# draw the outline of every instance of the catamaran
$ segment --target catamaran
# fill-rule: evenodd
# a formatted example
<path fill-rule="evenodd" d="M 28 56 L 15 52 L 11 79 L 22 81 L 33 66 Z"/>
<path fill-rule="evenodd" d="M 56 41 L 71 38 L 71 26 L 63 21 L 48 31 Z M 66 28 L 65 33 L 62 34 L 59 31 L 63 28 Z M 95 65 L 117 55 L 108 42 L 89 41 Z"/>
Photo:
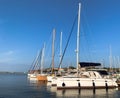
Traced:
<path fill-rule="evenodd" d="M 79 62 L 80 62 L 79 59 L 79 44 L 80 28 L 80 17 L 81 3 L 79 3 L 78 18 L 78 22 L 77 37 L 77 47 L 76 51 L 77 65 L 76 63 L 77 67 L 77 74 L 72 76 L 68 75 L 68 76 L 57 77 L 52 80 L 52 84 L 56 84 L 58 90 L 59 89 L 74 89 L 78 88 L 76 89 L 85 88 L 106 88 L 106 89 L 110 88 L 114 88 L 118 86 L 115 80 L 111 78 L 103 76 L 98 70 L 94 70 L 84 71 L 81 70 L 81 66 Z"/>

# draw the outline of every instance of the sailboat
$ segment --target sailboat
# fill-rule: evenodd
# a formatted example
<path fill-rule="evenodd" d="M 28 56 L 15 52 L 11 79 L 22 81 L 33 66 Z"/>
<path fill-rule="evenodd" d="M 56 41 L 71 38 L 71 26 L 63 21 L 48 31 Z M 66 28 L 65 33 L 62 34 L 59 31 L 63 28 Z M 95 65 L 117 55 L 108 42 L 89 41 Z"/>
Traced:
<path fill-rule="evenodd" d="M 79 62 L 80 62 L 79 59 L 79 44 L 80 28 L 80 15 L 81 3 L 79 3 L 78 18 L 78 22 L 77 37 L 77 43 L 76 56 L 77 60 L 76 58 L 77 64 L 76 63 L 77 69 L 76 67 L 77 71 L 77 75 L 71 76 L 67 76 L 57 77 L 55 81 L 56 85 L 57 85 L 57 89 L 74 89 L 89 88 L 94 88 L 92 89 L 101 88 L 106 88 L 106 89 L 110 88 L 114 88 L 118 86 L 114 79 L 111 79 L 106 76 L 106 77 L 101 74 L 98 70 L 80 71 L 78 70 L 81 69 L 81 66 Z"/>
<path fill-rule="evenodd" d="M 28 72 L 28 78 L 31 80 L 37 80 L 37 78 L 36 77 L 39 72 L 38 71 L 39 60 L 41 53 L 42 52 L 38 52 L 36 57 L 31 66 Z"/>
<path fill-rule="evenodd" d="M 36 74 L 38 75 L 36 77 L 38 81 L 47 81 L 47 74 L 44 74 L 43 71 L 44 58 L 45 45 L 44 43 L 44 46 L 42 50 L 41 59 L 40 74 Z"/>

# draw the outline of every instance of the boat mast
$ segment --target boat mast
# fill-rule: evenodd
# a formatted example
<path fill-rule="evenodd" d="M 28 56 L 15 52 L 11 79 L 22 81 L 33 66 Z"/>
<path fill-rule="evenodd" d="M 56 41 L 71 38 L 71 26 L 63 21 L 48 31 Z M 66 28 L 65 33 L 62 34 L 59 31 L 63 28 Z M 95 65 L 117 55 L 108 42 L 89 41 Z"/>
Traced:
<path fill-rule="evenodd" d="M 113 64 L 112 59 L 112 53 L 111 44 L 110 47 L 110 54 L 109 58 L 110 62 L 110 71 L 112 71 L 112 62 Z"/>
<path fill-rule="evenodd" d="M 118 55 L 117 60 L 118 58 L 118 63 L 119 73 L 120 71 L 120 59 Z"/>
<path fill-rule="evenodd" d="M 77 68 L 76 66 L 77 70 L 78 72 L 79 66 L 79 60 L 80 62 L 79 57 L 79 49 L 80 37 L 80 13 L 81 7 L 81 3 L 79 3 L 78 18 L 78 22 L 77 33 L 77 43 L 76 56 L 77 59 L 76 64 Z"/>
<path fill-rule="evenodd" d="M 42 54 L 41 63 L 41 75 L 43 72 L 43 68 L 44 62 L 44 58 L 45 46 L 45 42 L 42 50 Z"/>
<path fill-rule="evenodd" d="M 53 30 L 53 36 L 52 40 L 53 38 L 52 43 L 52 75 L 54 72 L 54 50 L 55 38 L 55 32 L 56 32 L 54 28 Z"/>
<path fill-rule="evenodd" d="M 61 62 L 62 56 L 62 33 L 61 31 L 60 40 L 60 62 Z M 61 63 L 60 64 L 60 70 L 61 68 Z"/>

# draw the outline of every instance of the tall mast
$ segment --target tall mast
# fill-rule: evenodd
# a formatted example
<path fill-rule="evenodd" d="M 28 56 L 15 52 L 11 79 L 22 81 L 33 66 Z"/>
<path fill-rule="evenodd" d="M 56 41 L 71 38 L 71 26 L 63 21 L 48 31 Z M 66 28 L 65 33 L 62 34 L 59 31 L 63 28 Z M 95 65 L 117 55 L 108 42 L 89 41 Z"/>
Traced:
<path fill-rule="evenodd" d="M 111 44 L 110 47 L 110 54 L 109 58 L 110 62 L 110 71 L 112 71 L 112 62 L 113 64 L 112 59 L 112 53 Z"/>
<path fill-rule="evenodd" d="M 117 66 L 119 69 L 119 73 L 120 71 L 120 60 L 119 56 L 117 56 L 118 62 Z"/>
<path fill-rule="evenodd" d="M 52 43 L 52 75 L 54 72 L 54 50 L 55 38 L 55 32 L 56 32 L 54 28 L 53 30 L 53 36 L 52 40 L 53 38 Z"/>
<path fill-rule="evenodd" d="M 76 61 L 76 66 L 78 67 L 76 67 L 78 71 L 79 67 L 79 49 L 80 37 L 80 13 L 81 7 L 81 3 L 79 3 L 78 18 L 78 22 L 77 33 L 77 43 L 76 56 L 77 60 Z"/>
<path fill-rule="evenodd" d="M 62 33 L 61 31 L 60 40 L 60 61 L 61 63 L 62 56 Z M 60 70 L 61 68 L 61 64 L 60 65 Z"/>
<path fill-rule="evenodd" d="M 44 62 L 44 58 L 45 46 L 45 42 L 42 50 L 42 51 L 41 64 L 41 75 L 43 72 L 43 68 Z"/>

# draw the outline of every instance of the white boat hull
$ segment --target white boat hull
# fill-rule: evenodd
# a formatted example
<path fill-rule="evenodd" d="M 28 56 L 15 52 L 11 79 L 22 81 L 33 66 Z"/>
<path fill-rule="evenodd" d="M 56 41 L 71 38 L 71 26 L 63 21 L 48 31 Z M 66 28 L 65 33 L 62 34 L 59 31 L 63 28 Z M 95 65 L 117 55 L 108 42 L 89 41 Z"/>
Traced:
<path fill-rule="evenodd" d="M 37 81 L 37 75 L 35 74 L 28 74 L 28 79 L 30 80 Z"/>
<path fill-rule="evenodd" d="M 80 88 L 113 88 L 117 87 L 117 83 L 115 81 L 111 79 L 101 79 L 87 78 L 77 78 L 65 77 L 63 78 L 58 78 L 56 83 L 57 85 L 57 89 L 68 89 L 73 88 L 71 89 Z"/>
<path fill-rule="evenodd" d="M 53 80 L 51 79 L 55 76 L 49 76 L 48 74 L 47 79 L 47 81 L 50 82 Z"/>

